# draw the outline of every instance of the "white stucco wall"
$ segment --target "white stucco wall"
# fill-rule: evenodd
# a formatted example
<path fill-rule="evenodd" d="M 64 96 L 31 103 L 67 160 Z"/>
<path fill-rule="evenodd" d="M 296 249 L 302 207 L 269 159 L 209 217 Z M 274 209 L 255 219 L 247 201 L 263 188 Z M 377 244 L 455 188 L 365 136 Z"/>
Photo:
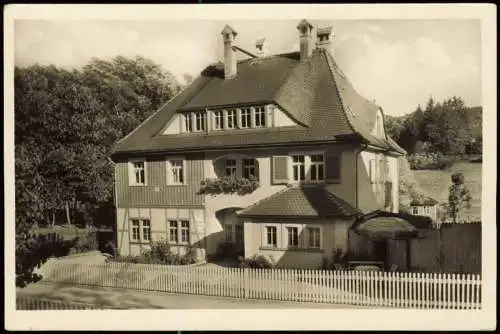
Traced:
<path fill-rule="evenodd" d="M 244 225 L 245 233 L 245 257 L 250 257 L 256 255 L 261 255 L 272 256 L 276 263 L 280 266 L 291 268 L 319 268 L 325 256 L 331 262 L 334 250 L 340 249 L 345 253 L 348 247 L 348 230 L 354 221 L 350 220 L 322 219 L 313 220 L 288 222 L 282 221 L 253 222 L 250 220 L 245 221 Z M 306 249 L 307 238 L 303 232 L 307 226 L 321 226 L 322 232 L 322 250 Z M 299 249 L 287 250 L 285 245 L 287 236 L 286 231 L 286 225 L 300 226 L 299 231 Z M 266 248 L 264 244 L 265 228 L 269 224 L 278 226 L 277 241 L 278 248 L 274 249 Z"/>
<path fill-rule="evenodd" d="M 180 134 L 182 129 L 181 128 L 182 116 L 179 114 L 175 114 L 168 124 L 166 128 L 163 133 L 165 135 Z"/>
<path fill-rule="evenodd" d="M 278 107 L 274 105 L 271 109 L 273 110 L 274 115 L 274 127 L 292 126 L 297 124 L 282 110 Z"/>

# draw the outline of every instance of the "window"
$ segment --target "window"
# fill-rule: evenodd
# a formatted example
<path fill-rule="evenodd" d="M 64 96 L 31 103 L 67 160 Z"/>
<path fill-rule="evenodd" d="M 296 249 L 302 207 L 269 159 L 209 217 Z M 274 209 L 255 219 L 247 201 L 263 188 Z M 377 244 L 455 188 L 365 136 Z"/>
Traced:
<path fill-rule="evenodd" d="M 256 168 L 256 163 L 255 159 L 243 159 L 243 177 L 245 178 L 249 178 L 250 176 L 257 177 Z"/>
<path fill-rule="evenodd" d="M 418 208 L 419 207 L 415 206 L 413 207 L 412 208 L 412 214 L 417 215 L 418 215 Z"/>
<path fill-rule="evenodd" d="M 255 110 L 255 127 L 265 127 L 266 125 L 266 119 L 265 108 L 263 107 L 256 107 Z"/>
<path fill-rule="evenodd" d="M 242 243 L 244 242 L 243 225 L 239 224 L 236 224 L 235 227 L 235 232 L 236 242 L 238 243 Z"/>
<path fill-rule="evenodd" d="M 226 162 L 226 176 L 231 176 L 235 177 L 236 175 L 236 169 L 237 164 L 236 159 L 227 159 Z"/>
<path fill-rule="evenodd" d="M 292 160 L 293 180 L 296 181 L 301 181 L 305 180 L 305 157 L 302 155 L 294 155 L 293 157 L 292 155 Z"/>
<path fill-rule="evenodd" d="M 170 160 L 168 161 L 169 171 L 168 180 L 169 184 L 177 185 L 181 185 L 184 184 L 185 180 L 184 173 L 184 161 L 181 159 L 173 159 L 175 160 Z"/>
<path fill-rule="evenodd" d="M 266 226 L 266 245 L 269 247 L 277 247 L 277 227 L 275 226 Z"/>
<path fill-rule="evenodd" d="M 195 115 L 195 131 L 200 132 L 205 130 L 206 114 L 203 112 L 196 112 Z"/>
<path fill-rule="evenodd" d="M 132 240 L 135 241 L 139 241 L 140 239 L 140 224 L 139 220 L 134 220 L 136 219 L 132 220 Z"/>
<path fill-rule="evenodd" d="M 181 243 L 189 244 L 190 242 L 189 223 L 189 221 L 181 221 Z"/>
<path fill-rule="evenodd" d="M 220 130 L 224 128 L 224 124 L 223 111 L 219 110 L 221 111 L 214 111 L 213 116 L 214 114 L 214 129 L 216 130 Z"/>
<path fill-rule="evenodd" d="M 324 155 L 322 154 L 317 154 L 309 156 L 311 160 L 310 173 L 310 177 L 311 181 L 316 181 L 323 180 L 324 178 Z"/>
<path fill-rule="evenodd" d="M 151 241 L 151 229 L 150 220 L 146 219 L 132 219 L 131 222 L 132 226 L 131 231 L 131 241 L 135 242 L 139 242 L 148 243 Z"/>
<path fill-rule="evenodd" d="M 288 243 L 288 247 L 298 247 L 298 228 L 296 227 L 287 227 Z"/>
<path fill-rule="evenodd" d="M 240 121 L 241 128 L 247 128 L 251 127 L 251 109 L 249 108 L 245 108 L 241 110 L 241 123 Z"/>
<path fill-rule="evenodd" d="M 145 185 L 145 177 L 146 179 L 145 172 L 145 162 L 143 161 L 134 161 L 132 162 L 131 163 L 131 180 L 130 180 L 132 185 Z"/>
<path fill-rule="evenodd" d="M 308 237 L 309 235 L 308 244 L 309 248 L 320 248 L 321 246 L 321 235 L 320 228 L 314 227 L 309 227 L 307 228 L 308 232 Z"/>
<path fill-rule="evenodd" d="M 183 115 L 185 116 L 184 117 L 185 127 L 186 132 L 191 132 L 193 131 L 192 124 L 192 117 L 191 113 L 187 113 Z"/>
<path fill-rule="evenodd" d="M 168 229 L 169 237 L 169 242 L 174 243 L 178 243 L 178 225 L 177 221 L 169 221 Z"/>
<path fill-rule="evenodd" d="M 189 221 L 181 220 L 183 221 L 170 220 L 168 223 L 168 228 L 169 242 L 171 243 L 190 244 L 190 238 Z"/>
<path fill-rule="evenodd" d="M 427 214 L 430 214 L 431 211 L 429 206 L 425 206 L 424 208 L 424 212 Z"/>
<path fill-rule="evenodd" d="M 236 110 L 228 110 L 227 113 L 227 129 L 234 129 L 236 126 L 236 119 L 237 113 L 236 115 Z"/>

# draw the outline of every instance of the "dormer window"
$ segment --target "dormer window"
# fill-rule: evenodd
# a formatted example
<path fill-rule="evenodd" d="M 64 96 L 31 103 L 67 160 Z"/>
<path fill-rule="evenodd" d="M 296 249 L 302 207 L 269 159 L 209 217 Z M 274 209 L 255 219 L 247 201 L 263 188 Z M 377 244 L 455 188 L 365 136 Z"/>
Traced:
<path fill-rule="evenodd" d="M 265 127 L 266 125 L 266 116 L 264 107 L 256 107 L 255 110 L 255 127 Z"/>
<path fill-rule="evenodd" d="M 251 109 L 249 108 L 245 108 L 241 110 L 241 118 L 240 127 L 243 128 L 247 128 L 251 127 Z"/>
<path fill-rule="evenodd" d="M 184 117 L 185 127 L 186 132 L 191 132 L 193 131 L 192 122 L 192 118 L 191 113 L 187 113 L 183 115 L 185 116 Z"/>
<path fill-rule="evenodd" d="M 219 111 L 214 111 L 213 116 L 214 114 L 214 129 L 217 130 L 222 130 L 224 127 L 224 114 L 222 110 L 217 110 Z"/>
<path fill-rule="evenodd" d="M 194 112 L 195 118 L 195 127 L 194 131 L 198 132 L 205 131 L 206 117 L 206 113 L 204 112 L 196 112 L 195 114 Z"/>
<path fill-rule="evenodd" d="M 237 114 L 236 110 L 232 109 L 233 110 L 227 110 L 227 129 L 234 129 L 236 126 Z"/>

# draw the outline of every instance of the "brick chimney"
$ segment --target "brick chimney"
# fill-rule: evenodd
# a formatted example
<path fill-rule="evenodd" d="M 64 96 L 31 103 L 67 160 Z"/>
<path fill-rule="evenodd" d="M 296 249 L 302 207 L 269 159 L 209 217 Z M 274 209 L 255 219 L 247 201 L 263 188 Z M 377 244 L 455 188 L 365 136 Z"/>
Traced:
<path fill-rule="evenodd" d="M 268 52 L 267 51 L 267 46 L 266 39 L 264 38 L 259 38 L 256 42 L 255 47 L 256 45 L 256 55 L 260 57 L 261 57 L 265 56 Z"/>
<path fill-rule="evenodd" d="M 318 27 L 317 34 L 317 48 L 329 49 L 331 45 L 332 33 L 332 27 L 327 26 L 329 27 L 319 28 Z"/>
<path fill-rule="evenodd" d="M 222 31 L 224 47 L 224 73 L 225 79 L 230 79 L 234 77 L 237 73 L 237 62 L 235 52 L 232 45 L 234 40 L 237 35 L 236 31 L 228 25 L 226 25 Z"/>
<path fill-rule="evenodd" d="M 300 61 L 307 60 L 311 56 L 314 47 L 313 42 L 313 33 L 312 35 L 313 26 L 306 20 L 304 19 L 299 22 L 297 29 L 299 30 L 300 42 Z"/>

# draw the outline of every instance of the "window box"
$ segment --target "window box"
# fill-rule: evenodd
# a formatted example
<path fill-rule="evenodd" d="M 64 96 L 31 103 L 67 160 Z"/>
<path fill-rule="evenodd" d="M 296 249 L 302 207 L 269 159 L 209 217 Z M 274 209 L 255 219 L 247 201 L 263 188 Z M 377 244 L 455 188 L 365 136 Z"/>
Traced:
<path fill-rule="evenodd" d="M 233 194 L 244 195 L 249 194 L 255 191 L 259 186 L 259 181 L 255 177 L 243 178 L 231 176 L 224 176 L 219 178 L 208 179 L 201 181 L 201 187 L 197 194 L 207 194 L 211 195 L 224 194 Z"/>

